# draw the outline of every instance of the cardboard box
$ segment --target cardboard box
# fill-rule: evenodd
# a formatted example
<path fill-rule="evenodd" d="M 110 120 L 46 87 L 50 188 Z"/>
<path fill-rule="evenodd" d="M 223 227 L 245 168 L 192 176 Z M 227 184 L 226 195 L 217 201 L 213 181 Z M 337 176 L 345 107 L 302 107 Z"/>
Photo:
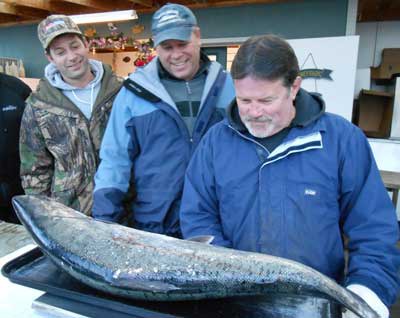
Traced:
<path fill-rule="evenodd" d="M 378 91 L 366 90 L 362 89 L 360 93 L 358 101 L 356 102 L 353 120 L 354 124 L 361 128 L 368 137 L 377 138 L 389 138 L 391 129 L 393 113 L 393 105 L 394 95 L 390 93 Z"/>

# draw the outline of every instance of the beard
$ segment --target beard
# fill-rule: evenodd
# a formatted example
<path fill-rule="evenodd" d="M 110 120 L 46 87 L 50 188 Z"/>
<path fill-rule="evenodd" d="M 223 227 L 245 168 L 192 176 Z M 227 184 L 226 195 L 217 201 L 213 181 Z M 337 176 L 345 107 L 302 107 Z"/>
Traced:
<path fill-rule="evenodd" d="M 257 138 L 265 138 L 271 136 L 276 133 L 280 130 L 278 126 L 274 123 L 274 121 L 271 117 L 267 116 L 262 116 L 257 118 L 253 118 L 249 116 L 245 116 L 242 120 L 245 126 L 251 135 Z"/>

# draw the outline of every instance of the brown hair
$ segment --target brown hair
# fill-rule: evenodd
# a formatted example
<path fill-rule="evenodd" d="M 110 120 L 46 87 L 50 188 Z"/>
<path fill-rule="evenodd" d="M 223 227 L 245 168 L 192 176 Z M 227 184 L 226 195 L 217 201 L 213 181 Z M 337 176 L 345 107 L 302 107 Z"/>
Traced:
<path fill-rule="evenodd" d="M 232 63 L 231 72 L 233 79 L 242 79 L 249 76 L 259 79 L 269 80 L 273 81 L 282 79 L 284 86 L 289 87 L 292 85 L 299 73 L 299 68 L 298 61 L 293 49 L 287 41 L 275 35 L 269 34 L 268 35 L 256 36 L 250 38 L 243 43 L 239 49 Z"/>

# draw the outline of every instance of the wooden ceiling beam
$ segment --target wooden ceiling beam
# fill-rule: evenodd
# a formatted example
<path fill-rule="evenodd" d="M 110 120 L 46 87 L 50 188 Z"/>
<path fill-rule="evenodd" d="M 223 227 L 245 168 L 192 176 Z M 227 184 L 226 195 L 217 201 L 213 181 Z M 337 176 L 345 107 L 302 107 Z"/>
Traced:
<path fill-rule="evenodd" d="M 187 5 L 191 8 L 197 8 L 216 7 L 220 7 L 239 6 L 257 4 L 270 4 L 288 2 L 288 0 L 247 0 L 243 1 L 231 0 L 206 0 L 208 1 L 198 2 L 197 3 L 192 5 L 191 4 Z M 301 2 L 301 0 L 293 0 L 295 1 L 290 1 L 293 2 Z"/>
<path fill-rule="evenodd" d="M 3 3 L 13 5 L 20 7 L 43 10 L 48 12 L 48 14 L 56 14 L 54 13 L 70 15 L 71 14 L 78 14 L 99 12 L 102 11 L 97 8 L 90 8 L 82 6 L 72 3 L 68 3 L 61 1 L 54 0 L 50 1 L 38 0 L 1 0 L 0 3 Z"/>
<path fill-rule="evenodd" d="M 39 9 L 49 11 L 53 11 L 52 1 L 38 0 L 1 0 L 1 2 L 8 4 L 21 6 Z"/>
<path fill-rule="evenodd" d="M 359 0 L 358 9 L 358 13 L 357 22 L 368 22 L 387 21 L 391 21 L 400 20 L 400 4 L 398 0 Z"/>
<path fill-rule="evenodd" d="M 12 15 L 8 14 L 0 13 L 0 22 L 1 24 L 5 23 L 9 23 L 16 22 L 18 18 L 16 15 Z"/>
<path fill-rule="evenodd" d="M 197 1 L 193 0 L 189 2 L 183 4 L 192 9 L 199 9 L 217 7 L 230 7 L 247 5 L 260 4 L 271 4 L 275 3 L 294 2 L 301 2 L 305 0 L 291 0 L 293 1 L 285 0 L 246 0 L 242 1 L 234 0 L 211 0 Z M 135 10 L 139 13 L 150 13 L 156 11 L 160 7 L 155 5 L 151 8 L 138 8 Z M 164 3 L 159 3 L 161 7 Z M 166 3 L 170 1 L 164 1 Z M 128 0 L 131 1 L 133 0 Z"/>
<path fill-rule="evenodd" d="M 102 12 L 103 10 L 97 8 L 93 8 L 81 6 L 75 4 L 62 2 L 63 3 L 59 2 L 60 3 L 54 3 L 52 4 L 54 9 L 53 13 L 69 15 L 84 14 L 94 13 L 98 12 Z"/>
<path fill-rule="evenodd" d="M 4 14 L 0 13 L 0 23 L 2 27 L 12 26 L 18 24 L 18 25 L 22 25 L 26 23 L 33 23 L 31 22 L 35 20 L 29 19 L 23 19 L 20 17 L 16 15 L 14 15 Z"/>
<path fill-rule="evenodd" d="M 395 9 L 389 8 L 391 9 L 377 11 L 375 10 L 364 10 L 358 14 L 358 17 L 357 22 L 367 22 L 388 21 L 395 21 L 400 19 L 400 8 L 396 9 Z"/>
<path fill-rule="evenodd" d="M 82 6 L 91 8 L 95 8 L 104 11 L 109 11 L 127 9 L 132 9 L 133 7 L 131 3 L 129 1 L 121 0 L 104 1 L 98 0 L 63 0 L 63 2 L 65 2 L 75 4 Z"/>
<path fill-rule="evenodd" d="M 17 10 L 15 6 L 10 4 L 1 2 L 0 5 L 0 12 L 1 14 L 12 15 L 17 15 Z"/>
<path fill-rule="evenodd" d="M 43 18 L 47 16 L 49 12 L 44 10 L 35 9 L 26 7 L 21 7 L 5 3 L 0 2 L 0 13 L 4 14 L 13 15 L 21 17 L 28 17 L 28 19 L 33 18 Z"/>
<path fill-rule="evenodd" d="M 38 18 L 42 19 L 46 17 L 50 14 L 49 11 L 44 10 L 36 9 L 25 7 L 21 7 L 17 6 L 17 15 L 23 17 L 32 18 L 34 18 L 38 19 Z"/>
<path fill-rule="evenodd" d="M 153 1 L 151 0 L 129 0 L 127 1 L 131 2 L 135 4 L 138 4 L 148 8 L 152 8 L 153 6 Z"/>

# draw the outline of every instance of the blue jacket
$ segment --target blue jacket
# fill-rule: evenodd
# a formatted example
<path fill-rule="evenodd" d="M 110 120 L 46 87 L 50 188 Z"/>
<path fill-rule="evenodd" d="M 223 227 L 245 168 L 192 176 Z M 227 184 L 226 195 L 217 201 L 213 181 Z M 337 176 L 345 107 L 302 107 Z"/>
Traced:
<path fill-rule="evenodd" d="M 218 63 L 213 62 L 209 65 L 198 117 L 191 137 L 173 101 L 159 80 L 156 58 L 145 67 L 137 69 L 125 83 L 114 103 L 113 108 L 102 143 L 100 155 L 101 163 L 95 176 L 95 184 L 93 214 L 95 218 L 117 222 L 123 214 L 122 199 L 128 190 L 131 174 L 136 192 L 136 198 L 133 203 L 133 218 L 134 227 L 142 230 L 176 236 L 180 234 L 178 218 L 185 171 L 193 151 L 200 139 L 211 126 L 223 119 L 226 108 L 234 97 L 234 90 L 231 78 Z"/>
<path fill-rule="evenodd" d="M 228 119 L 214 126 L 201 141 L 188 167 L 181 207 L 181 227 L 184 238 L 199 235 L 214 235 L 214 244 L 242 250 L 265 253 L 298 261 L 314 268 L 346 286 L 353 283 L 359 283 L 373 290 L 387 306 L 393 304 L 399 289 L 398 273 L 400 258 L 396 245 L 399 236 L 395 210 L 383 184 L 368 142 L 361 130 L 337 115 L 325 113 L 304 125 L 292 127 L 282 143 L 270 153 L 263 146 L 237 127 L 236 123 Z M 301 90 L 296 101 L 296 108 L 321 103 L 318 98 Z M 349 238 L 348 245 L 350 259 L 347 274 L 344 278 L 344 253 L 342 233 Z"/>

